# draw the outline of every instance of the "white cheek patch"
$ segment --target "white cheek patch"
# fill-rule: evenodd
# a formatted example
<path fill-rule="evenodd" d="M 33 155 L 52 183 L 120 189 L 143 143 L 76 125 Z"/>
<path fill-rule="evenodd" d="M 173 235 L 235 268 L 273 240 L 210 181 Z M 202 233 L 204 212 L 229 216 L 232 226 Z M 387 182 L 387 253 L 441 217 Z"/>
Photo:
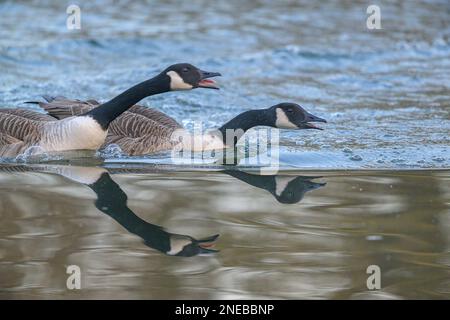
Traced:
<path fill-rule="evenodd" d="M 166 73 L 170 78 L 170 86 L 171 90 L 188 90 L 193 89 L 193 86 L 192 85 L 185 82 L 184 81 L 178 73 L 174 71 L 170 71 Z"/>
<path fill-rule="evenodd" d="M 281 196 L 281 195 L 291 181 L 295 180 L 296 177 L 275 177 L 275 180 L 276 188 L 275 192 L 277 196 Z"/>
<path fill-rule="evenodd" d="M 189 238 L 184 236 L 174 235 L 170 237 L 170 251 L 166 252 L 166 254 L 171 255 L 175 255 L 181 252 L 184 248 L 186 246 L 192 243 L 192 240 Z"/>
<path fill-rule="evenodd" d="M 289 129 L 298 129 L 298 127 L 289 120 L 284 111 L 283 111 L 279 108 L 277 108 L 276 111 L 276 127 L 280 128 Z"/>

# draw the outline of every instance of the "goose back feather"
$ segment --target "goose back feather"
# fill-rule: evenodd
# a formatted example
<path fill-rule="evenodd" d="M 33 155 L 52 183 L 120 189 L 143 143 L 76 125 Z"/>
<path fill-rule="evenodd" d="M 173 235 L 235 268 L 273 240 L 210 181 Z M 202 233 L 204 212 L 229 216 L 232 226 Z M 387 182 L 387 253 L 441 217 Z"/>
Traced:
<path fill-rule="evenodd" d="M 178 122 L 169 116 L 155 109 L 141 106 L 139 105 L 134 105 L 112 122 L 110 129 L 120 130 L 114 133 L 125 134 L 134 137 L 138 137 L 150 133 L 150 132 L 155 133 L 151 128 L 145 128 L 146 121 L 152 120 L 151 121 L 165 127 L 171 128 L 174 130 L 182 127 Z M 62 96 L 54 97 L 43 96 L 48 102 L 39 102 L 39 106 L 48 112 L 49 115 L 58 119 L 63 119 L 71 116 L 80 115 L 93 109 L 100 104 L 98 101 L 92 99 L 84 101 L 68 99 Z"/>
<path fill-rule="evenodd" d="M 155 132 L 157 127 L 166 132 L 181 127 L 175 120 L 155 110 L 150 110 L 134 105 L 145 98 L 154 95 L 177 90 L 190 90 L 196 88 L 218 88 L 213 80 L 207 79 L 220 75 L 220 73 L 203 71 L 188 63 L 179 63 L 170 66 L 155 76 L 139 83 L 124 91 L 107 102 L 100 104 L 94 100 L 83 101 L 77 100 L 70 100 L 62 96 L 52 97 L 48 96 L 44 97 L 47 102 L 29 102 L 37 103 L 59 122 L 33 112 L 19 110 L 0 112 L 0 155 L 10 154 L 10 147 L 17 151 L 16 145 L 22 149 L 27 146 L 38 146 L 45 152 L 76 150 L 95 150 L 103 146 L 110 130 L 113 140 L 118 133 L 127 138 L 135 139 Z M 158 125 L 150 129 L 142 121 L 156 122 Z M 117 119 L 134 106 L 127 116 Z M 116 119 L 116 123 L 113 130 L 108 129 Z M 131 121 L 134 116 L 138 120 Z"/>
<path fill-rule="evenodd" d="M 49 122 L 35 120 L 32 118 L 36 115 L 33 115 L 29 112 L 20 115 L 12 113 L 6 112 L 0 112 L 0 122 L 1 134 L 5 136 L 9 136 L 22 141 L 31 141 L 34 137 L 39 135 L 39 130 L 44 124 Z M 30 116 L 30 118 L 27 117 Z"/>
<path fill-rule="evenodd" d="M 32 110 L 21 108 L 20 109 L 2 108 L 1 110 L 0 108 L 0 113 L 4 113 L 13 115 L 31 120 L 44 121 L 54 121 L 55 119 L 53 116 Z"/>

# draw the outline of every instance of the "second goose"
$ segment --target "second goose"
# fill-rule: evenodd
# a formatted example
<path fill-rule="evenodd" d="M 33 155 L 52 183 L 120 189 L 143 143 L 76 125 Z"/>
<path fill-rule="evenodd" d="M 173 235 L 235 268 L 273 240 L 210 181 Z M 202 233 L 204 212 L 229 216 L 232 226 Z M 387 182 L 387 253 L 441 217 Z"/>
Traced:
<path fill-rule="evenodd" d="M 175 147 L 179 150 L 201 151 L 231 147 L 236 144 L 245 132 L 256 126 L 266 126 L 284 129 L 321 129 L 311 122 L 326 122 L 326 120 L 313 115 L 305 110 L 299 105 L 294 103 L 281 103 L 265 109 L 250 110 L 242 113 L 227 122 L 220 128 L 201 135 L 193 135 L 186 130 L 174 119 L 163 113 L 151 108 L 135 105 L 111 123 L 109 131 L 105 141 L 105 146 L 112 143 L 119 145 L 122 151 L 129 155 L 141 155 L 170 150 Z M 92 100 L 86 102 L 69 100 L 61 98 L 47 98 L 48 102 L 39 104 L 52 116 L 59 119 L 63 119 L 74 114 L 82 114 L 90 110 L 95 111 L 100 103 Z M 232 141 L 227 141 L 227 130 L 234 134 Z"/>

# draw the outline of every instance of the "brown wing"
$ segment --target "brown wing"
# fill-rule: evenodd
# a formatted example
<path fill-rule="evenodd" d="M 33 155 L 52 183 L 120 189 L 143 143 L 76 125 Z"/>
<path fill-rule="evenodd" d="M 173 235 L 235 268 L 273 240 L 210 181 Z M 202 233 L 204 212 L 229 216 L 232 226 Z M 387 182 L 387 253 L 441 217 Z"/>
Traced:
<path fill-rule="evenodd" d="M 86 101 L 68 99 L 62 96 L 53 97 L 43 96 L 48 102 L 38 102 L 39 106 L 48 112 L 49 115 L 60 120 L 69 117 L 76 115 L 80 115 L 91 110 L 96 107 L 100 103 L 95 100 L 91 99 Z"/>
<path fill-rule="evenodd" d="M 6 136 L 6 135 L 21 141 L 37 141 L 40 137 L 40 133 L 39 128 L 44 125 L 47 121 L 39 121 L 32 119 L 24 117 L 25 116 L 0 111 L 0 134 Z"/>
<path fill-rule="evenodd" d="M 44 97 L 48 102 L 39 102 L 38 104 L 52 116 L 56 118 L 61 119 L 75 115 L 79 115 L 91 110 L 100 104 L 98 101 L 92 99 L 84 101 L 75 99 L 75 100 L 68 99 L 62 96 L 53 97 L 45 96 Z M 152 120 L 162 125 L 174 128 L 181 128 L 181 125 L 176 120 L 161 112 L 152 108 L 149 108 L 138 105 L 134 105 L 124 113 L 130 113 L 142 116 Z"/>
<path fill-rule="evenodd" d="M 177 129 L 181 127 L 175 120 L 156 110 L 135 105 L 130 112 L 126 112 L 119 117 L 110 124 L 105 146 L 112 143 L 118 144 L 122 151 L 130 155 L 137 155 L 148 154 L 164 150 L 170 150 L 173 146 L 170 140 L 173 132 Z"/>
<path fill-rule="evenodd" d="M 18 143 L 22 142 L 22 141 L 18 139 L 6 134 L 0 133 L 0 146 L 3 146 L 11 144 Z"/>
<path fill-rule="evenodd" d="M 161 125 L 172 128 L 174 130 L 178 128 L 182 128 L 181 124 L 179 124 L 176 120 L 169 116 L 155 109 L 141 106 L 139 105 L 134 105 L 134 106 L 130 108 L 127 112 L 146 117 L 147 118 L 152 120 Z"/>
<path fill-rule="evenodd" d="M 5 113 L 32 120 L 41 121 L 55 121 L 56 119 L 50 115 L 31 110 L 27 109 L 17 109 L 3 108 L 5 109 L 0 109 L 0 113 Z"/>
<path fill-rule="evenodd" d="M 170 149 L 172 145 L 170 141 L 174 128 L 162 125 L 153 120 L 141 115 L 130 113 L 125 113 L 111 123 L 105 143 L 105 146 L 112 143 L 118 144 L 122 150 L 124 152 L 130 155 L 139 155 L 153 153 L 158 151 Z"/>
<path fill-rule="evenodd" d="M 85 101 L 68 99 L 61 96 L 53 97 L 43 96 L 48 102 L 39 102 L 39 105 L 51 115 L 56 118 L 61 119 L 75 115 L 79 115 L 91 110 L 100 104 L 98 101 L 92 99 Z M 182 127 L 177 121 L 165 114 L 155 109 L 145 107 L 138 105 L 134 105 L 123 114 L 127 115 L 127 119 L 130 119 L 130 114 L 137 115 L 143 117 L 138 117 L 139 121 L 145 121 L 144 117 L 164 126 L 170 127 L 174 129 Z M 119 120 L 120 123 L 122 121 L 119 116 L 115 121 Z"/>
<path fill-rule="evenodd" d="M 120 136 L 112 135 L 108 134 L 104 147 L 105 146 L 113 143 L 119 145 L 123 152 L 129 155 L 142 155 L 149 154 L 161 151 L 170 150 L 173 146 L 173 144 L 168 137 L 166 138 L 161 138 L 160 136 L 146 135 L 136 138 L 124 136 Z"/>
<path fill-rule="evenodd" d="M 149 114 L 140 114 L 132 112 L 125 112 L 111 123 L 109 129 L 109 133 L 113 135 L 123 136 L 136 138 L 137 137 L 141 137 L 145 135 L 154 135 L 158 137 L 170 136 L 170 135 L 176 128 L 180 128 L 181 126 L 177 126 L 169 121 L 170 117 L 166 117 L 166 119 L 161 121 L 162 117 L 155 112 L 150 115 L 158 115 L 153 119 L 146 116 Z M 139 107 L 145 109 L 147 108 L 141 107 Z M 164 115 L 158 111 L 160 114 Z"/>
<path fill-rule="evenodd" d="M 4 112 L 0 112 L 0 157 L 14 157 L 26 150 L 29 147 L 39 140 L 41 134 L 39 128 L 47 122 L 45 121 L 34 120 L 12 113 Z"/>
<path fill-rule="evenodd" d="M 51 121 L 57 121 L 56 119 L 49 115 L 26 109 L 4 109 L 0 109 L 0 157 L 14 157 L 23 152 L 33 144 L 33 142 L 38 141 L 40 134 L 38 128 L 43 123 Z"/>

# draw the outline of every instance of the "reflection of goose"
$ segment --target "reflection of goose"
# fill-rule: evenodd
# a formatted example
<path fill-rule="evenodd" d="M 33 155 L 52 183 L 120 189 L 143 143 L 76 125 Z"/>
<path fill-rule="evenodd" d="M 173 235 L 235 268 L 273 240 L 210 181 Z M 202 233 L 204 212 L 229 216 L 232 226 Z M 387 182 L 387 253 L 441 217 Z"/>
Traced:
<path fill-rule="evenodd" d="M 167 232 L 161 227 L 147 222 L 136 215 L 127 205 L 127 196 L 117 183 L 113 181 L 109 174 L 105 169 L 96 167 L 60 166 L 44 165 L 31 167 L 25 166 L 2 166 L 0 171 L 13 172 L 18 172 L 31 171 L 56 173 L 73 181 L 87 185 L 96 193 L 97 197 L 95 205 L 99 210 L 105 213 L 122 225 L 126 230 L 142 238 L 147 246 L 169 255 L 187 257 L 202 254 L 210 254 L 218 251 L 210 248 L 220 235 L 215 235 L 201 239 L 196 239 L 190 236 L 171 233 Z"/>
<path fill-rule="evenodd" d="M 130 232 L 135 234 L 142 238 L 146 245 L 169 255 L 182 256 L 192 256 L 200 254 L 205 254 L 217 252 L 216 250 L 207 247 L 212 245 L 219 235 L 215 235 L 198 240 L 186 235 L 175 234 L 164 231 L 162 227 L 151 224 L 138 217 L 127 205 L 127 196 L 123 191 L 111 178 L 106 170 L 101 170 L 103 171 L 97 180 L 88 186 L 98 195 L 95 204 L 98 209 L 112 217 Z"/>
<path fill-rule="evenodd" d="M 226 170 L 218 171 L 240 180 L 250 185 L 270 192 L 278 202 L 286 204 L 293 204 L 301 201 L 306 193 L 326 186 L 326 182 L 315 182 L 311 180 L 322 178 L 321 176 L 299 176 L 282 174 L 272 175 L 254 172 L 249 173 L 236 169 L 228 169 Z M 177 166 L 170 166 L 159 165 L 153 169 L 135 167 L 135 168 L 116 167 L 107 169 L 113 174 L 142 174 L 160 172 L 172 172 L 181 167 Z"/>
<path fill-rule="evenodd" d="M 310 180 L 321 177 L 294 176 L 286 175 L 263 175 L 251 174 L 237 170 L 224 170 L 222 172 L 234 177 L 251 185 L 268 191 L 276 198 L 279 203 L 292 204 L 300 202 L 303 198 L 305 193 L 322 187 L 326 185 L 326 183 L 317 183 Z"/>
<path fill-rule="evenodd" d="M 129 125 L 134 126 L 126 119 L 131 117 L 138 118 L 144 116 L 132 111 L 124 113 L 138 102 L 146 97 L 174 90 L 188 90 L 199 87 L 216 88 L 212 80 L 206 79 L 221 74 L 202 71 L 189 64 L 177 64 L 171 66 L 156 76 L 140 83 L 125 91 L 109 101 L 100 105 L 91 110 L 87 108 L 79 113 L 72 113 L 62 121 L 55 121 L 53 117 L 29 110 L 19 109 L 0 109 L 0 157 L 12 157 L 16 156 L 32 146 L 38 146 L 43 152 L 50 152 L 72 150 L 96 150 L 104 144 L 110 125 L 119 117 L 118 121 L 125 122 L 125 128 Z M 52 99 L 53 103 L 43 104 L 49 107 L 53 107 L 53 112 L 57 113 L 60 108 L 67 108 L 71 106 L 66 103 L 78 105 L 82 102 L 60 99 Z M 154 118 L 162 115 L 158 112 L 153 112 Z"/>

